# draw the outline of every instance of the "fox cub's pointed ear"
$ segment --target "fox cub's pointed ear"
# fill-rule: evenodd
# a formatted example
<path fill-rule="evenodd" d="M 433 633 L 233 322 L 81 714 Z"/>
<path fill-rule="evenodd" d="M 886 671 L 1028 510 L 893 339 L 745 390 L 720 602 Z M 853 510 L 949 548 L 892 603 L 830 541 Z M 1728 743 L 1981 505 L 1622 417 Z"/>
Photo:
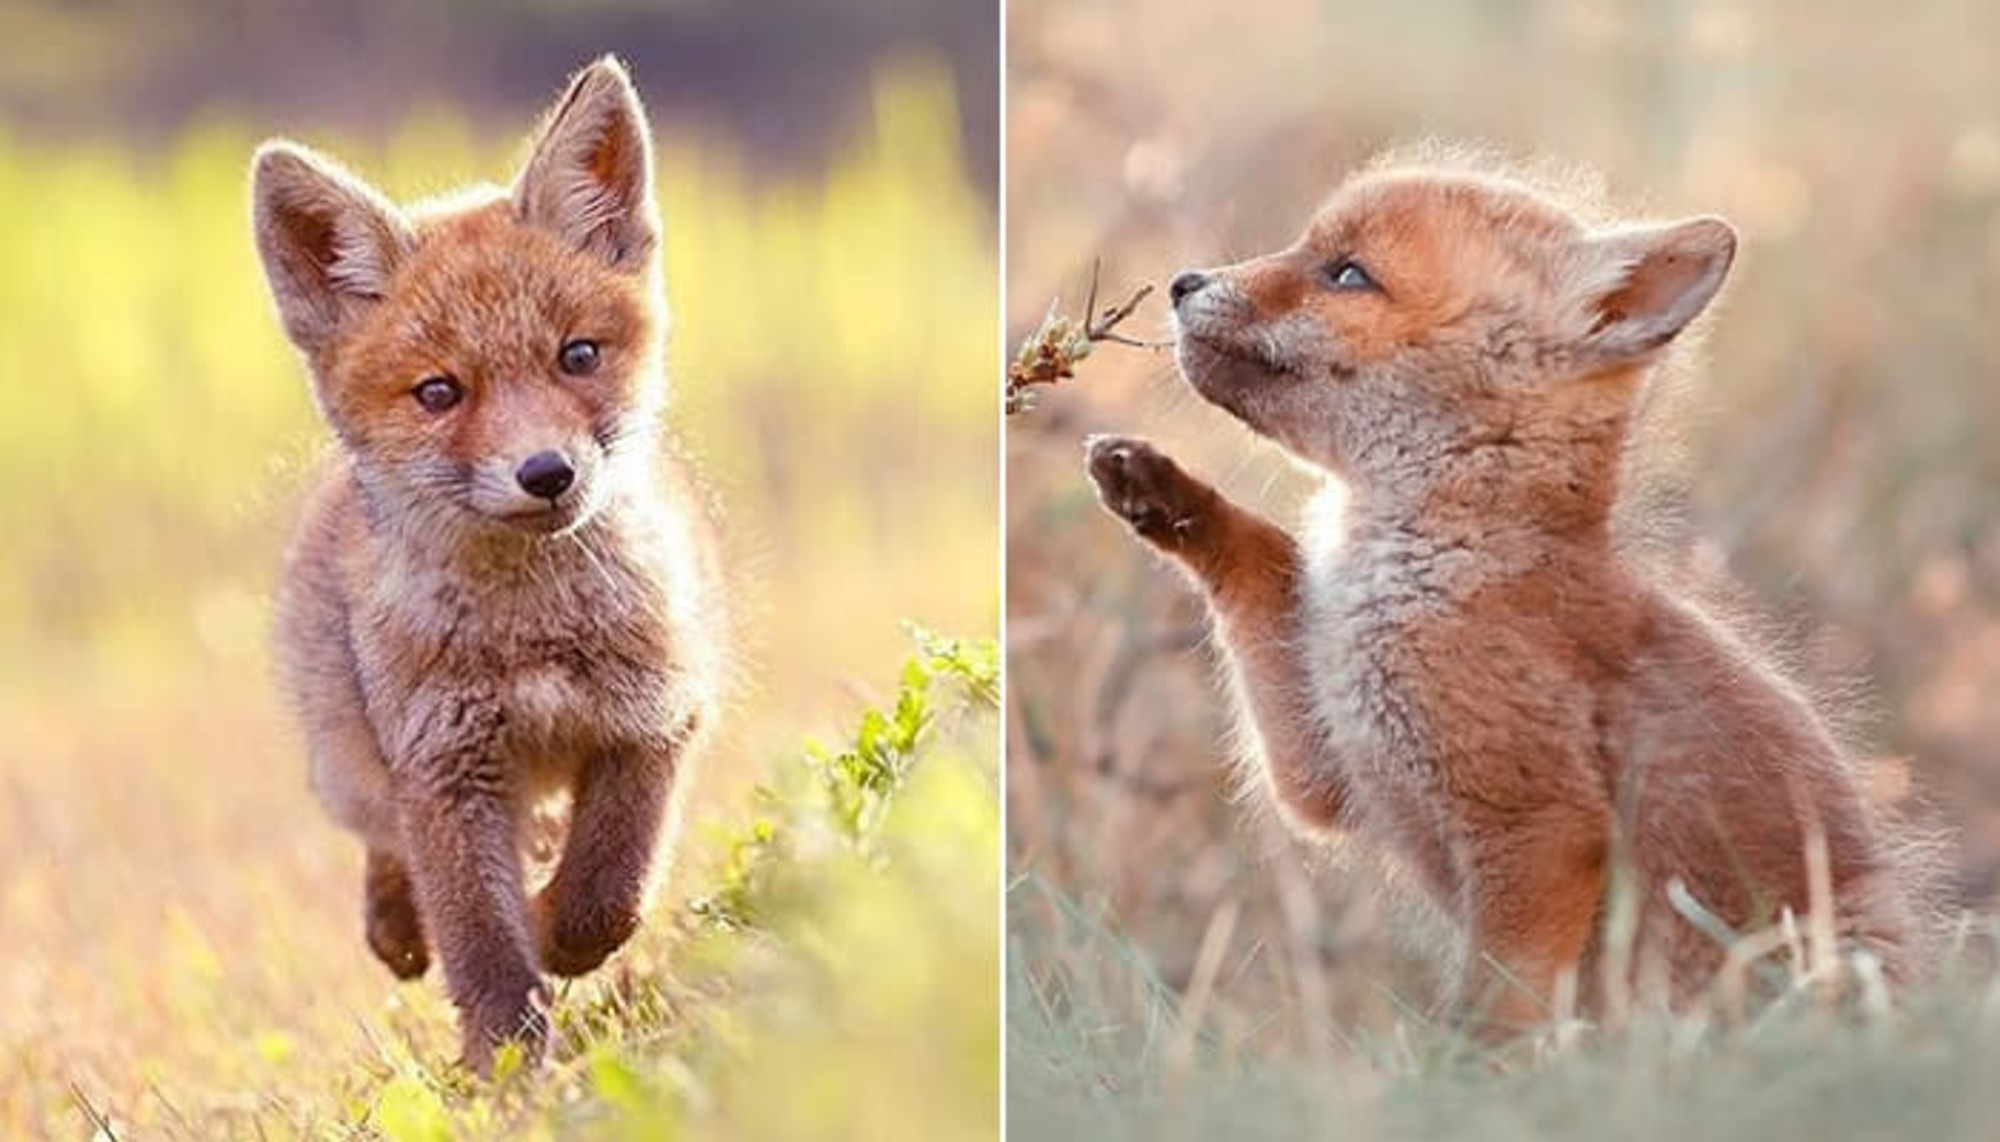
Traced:
<path fill-rule="evenodd" d="M 1588 330 L 1583 341 L 1587 355 L 1606 365 L 1636 360 L 1668 343 L 1705 309 L 1720 288 L 1733 261 L 1737 243 L 1735 231 L 1722 219 L 1706 217 L 1667 225 L 1613 230 L 1590 236 L 1589 294 L 1584 300 Z"/>
<path fill-rule="evenodd" d="M 615 268 L 636 272 L 645 268 L 658 242 L 660 226 L 652 194 L 650 149 L 645 113 L 624 68 L 609 55 L 580 71 L 543 126 L 512 194 L 522 220 L 554 231 L 579 249 L 599 257 Z"/>
<path fill-rule="evenodd" d="M 338 165 L 301 146 L 276 140 L 258 148 L 252 172 L 253 224 L 257 246 L 284 327 L 295 344 L 310 353 L 326 343 L 351 315 L 382 296 L 393 273 L 414 244 L 408 224 L 392 204 Z"/>

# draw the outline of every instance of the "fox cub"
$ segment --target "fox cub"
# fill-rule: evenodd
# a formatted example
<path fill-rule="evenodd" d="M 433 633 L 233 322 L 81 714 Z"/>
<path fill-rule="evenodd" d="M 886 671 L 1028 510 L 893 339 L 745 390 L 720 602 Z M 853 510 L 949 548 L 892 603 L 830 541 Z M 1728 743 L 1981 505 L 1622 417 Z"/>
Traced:
<path fill-rule="evenodd" d="M 309 495 L 277 592 L 276 646 L 283 684 L 306 732 L 312 786 L 333 817 L 365 843 L 365 938 L 398 978 L 422 975 L 434 947 L 460 1018 L 466 1061 L 484 1072 L 499 1041 L 515 1039 L 537 1058 L 549 1033 L 543 971 L 571 977 L 594 969 L 634 932 L 671 827 L 670 791 L 716 711 L 728 657 L 715 544 L 689 475 L 662 445 L 664 307 L 655 254 L 659 239 L 645 115 L 622 67 L 608 57 L 581 71 L 544 123 L 514 184 L 400 209 L 332 162 L 288 141 L 265 143 L 253 166 L 254 234 L 280 319 L 308 365 L 315 399 L 341 447 Z M 527 823 L 545 803 L 567 801 L 569 825 L 552 876 L 532 898 L 523 882 Z"/>
<path fill-rule="evenodd" d="M 1732 228 L 1716 218 L 1595 229 L 1523 182 L 1471 168 L 1381 165 L 1348 179 L 1290 247 L 1222 269 L 1182 273 L 1170 285 L 1179 367 L 1198 393 L 1309 465 L 1337 477 L 1296 534 L 1234 503 L 1139 439 L 1094 438 L 1087 465 L 1107 508 L 1184 569 L 1204 594 L 1224 648 L 1264 785 L 1291 824 L 1313 835 L 1350 830 L 1385 847 L 1468 938 L 1457 994 L 1476 1030 L 1499 1035 L 1544 1018 L 1565 984 L 1588 1012 L 1636 984 L 1677 1005 L 1692 999 L 1723 961 L 1713 918 L 1744 934 L 1791 913 L 1831 919 L 1838 936 L 1873 953 L 1893 978 L 1910 971 L 1917 914 L 1898 849 L 1812 705 L 1726 628 L 1620 544 L 1613 516 L 1641 389 L 1720 288 L 1737 248 Z M 1638 918 L 1620 937 L 1605 924 L 1610 888 L 1630 876 Z"/>

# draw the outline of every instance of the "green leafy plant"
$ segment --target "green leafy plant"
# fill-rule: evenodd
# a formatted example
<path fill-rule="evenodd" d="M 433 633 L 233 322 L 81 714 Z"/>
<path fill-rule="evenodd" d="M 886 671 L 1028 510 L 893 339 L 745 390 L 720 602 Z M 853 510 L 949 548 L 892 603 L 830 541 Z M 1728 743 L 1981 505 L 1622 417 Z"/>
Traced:
<path fill-rule="evenodd" d="M 779 863 L 798 856 L 797 838 L 828 834 L 863 858 L 872 857 L 885 816 L 941 722 L 957 722 L 970 712 L 993 713 L 999 700 L 1000 662 L 997 640 L 948 638 L 911 622 L 904 628 L 918 650 L 903 666 L 893 701 L 863 711 L 850 738 L 837 746 L 808 741 L 796 765 L 779 773 L 774 785 L 761 786 L 752 793 L 760 815 L 724 841 L 727 855 L 714 889 L 690 902 L 689 912 L 703 924 L 726 930 L 755 927 L 760 908 L 777 893 L 772 877 Z"/>

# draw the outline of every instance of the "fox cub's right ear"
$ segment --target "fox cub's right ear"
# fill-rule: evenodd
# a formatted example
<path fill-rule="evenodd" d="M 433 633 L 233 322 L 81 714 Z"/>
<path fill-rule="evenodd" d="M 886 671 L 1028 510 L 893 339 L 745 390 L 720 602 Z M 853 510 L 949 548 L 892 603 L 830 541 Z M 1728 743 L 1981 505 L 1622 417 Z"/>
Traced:
<path fill-rule="evenodd" d="M 381 298 L 396 267 L 414 245 L 408 223 L 391 203 L 337 164 L 298 144 L 274 140 L 257 149 L 252 176 L 253 222 L 257 247 L 284 327 L 295 344 L 310 353 L 322 347 L 358 309 Z"/>

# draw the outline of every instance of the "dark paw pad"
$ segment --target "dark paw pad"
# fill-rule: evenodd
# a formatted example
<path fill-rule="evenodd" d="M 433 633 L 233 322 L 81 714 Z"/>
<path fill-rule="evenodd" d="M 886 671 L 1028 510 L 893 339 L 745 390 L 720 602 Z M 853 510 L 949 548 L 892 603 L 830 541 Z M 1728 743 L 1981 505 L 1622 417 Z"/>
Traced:
<path fill-rule="evenodd" d="M 1107 509 L 1124 520 L 1142 536 L 1161 546 L 1177 546 L 1193 532 L 1205 507 L 1210 491 L 1146 442 L 1126 437 L 1092 437 L 1086 444 L 1088 470 Z"/>

